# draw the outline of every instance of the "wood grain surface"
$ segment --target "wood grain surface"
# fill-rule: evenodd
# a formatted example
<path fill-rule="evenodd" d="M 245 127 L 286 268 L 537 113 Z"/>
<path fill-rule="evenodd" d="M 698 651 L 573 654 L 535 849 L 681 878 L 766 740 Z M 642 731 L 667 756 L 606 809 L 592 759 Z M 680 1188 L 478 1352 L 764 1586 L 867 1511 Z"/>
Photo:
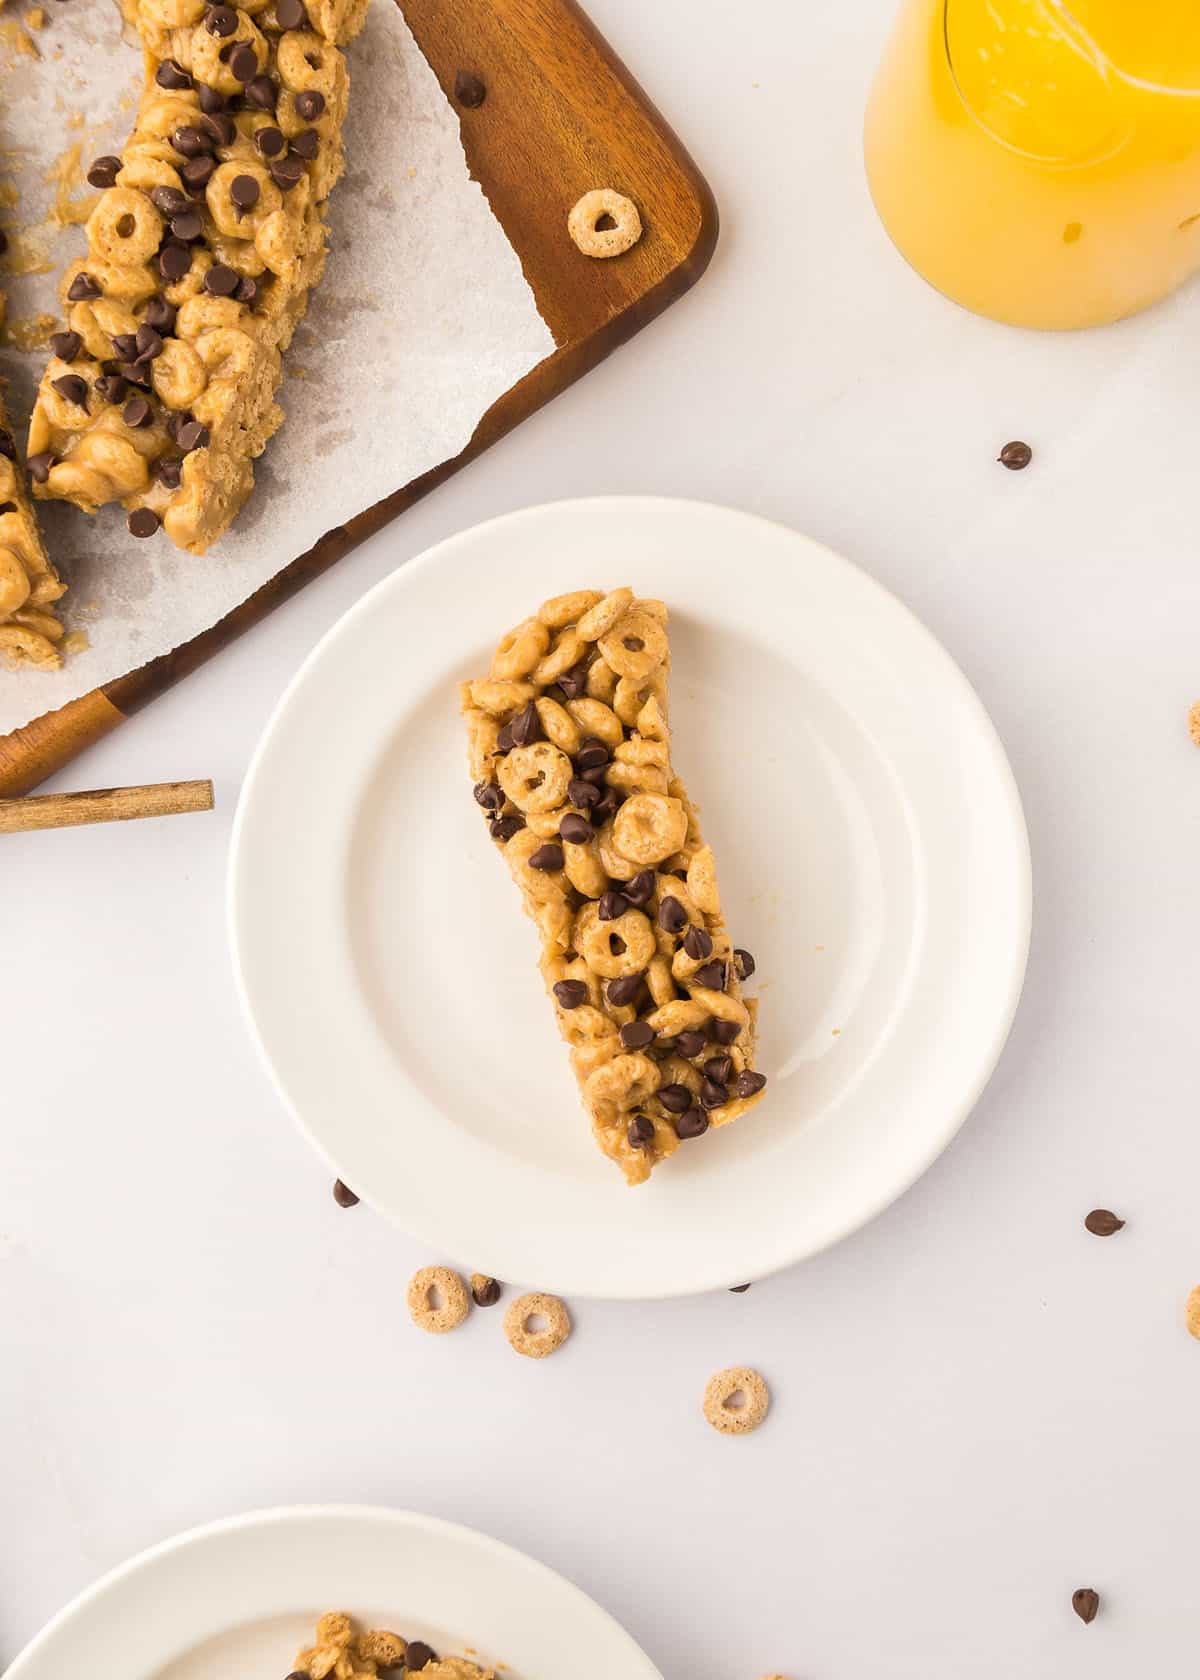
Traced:
<path fill-rule="evenodd" d="M 131 820 L 212 810 L 214 804 L 213 785 L 210 780 L 193 780 L 35 796 L 0 799 L 0 834 Z"/>
<path fill-rule="evenodd" d="M 711 192 L 671 130 L 573 0 L 403 0 L 404 15 L 449 99 L 460 69 L 477 75 L 488 91 L 480 107 L 460 110 L 465 156 L 518 255 L 558 349 L 491 407 L 464 451 L 328 534 L 211 628 L 173 651 L 0 739 L 0 795 L 26 793 L 261 620 L 315 577 L 587 372 L 687 290 L 704 272 L 717 240 L 718 218 Z M 566 213 L 579 196 L 595 186 L 611 186 L 635 199 L 646 231 L 631 252 L 609 261 L 587 260 L 566 237 Z"/>

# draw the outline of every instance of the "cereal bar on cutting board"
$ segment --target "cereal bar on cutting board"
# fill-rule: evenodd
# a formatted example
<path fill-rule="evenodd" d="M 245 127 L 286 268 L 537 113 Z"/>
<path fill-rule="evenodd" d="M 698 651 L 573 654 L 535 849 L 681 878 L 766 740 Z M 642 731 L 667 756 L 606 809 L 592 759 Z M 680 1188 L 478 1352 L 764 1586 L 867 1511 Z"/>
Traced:
<path fill-rule="evenodd" d="M 115 500 L 127 507 L 132 534 L 149 537 L 161 527 L 178 546 L 201 554 L 228 526 L 253 486 L 253 463 L 284 417 L 274 397 L 281 378 L 281 359 L 323 268 L 326 252 L 325 201 L 343 170 L 342 128 L 349 93 L 343 46 L 362 26 L 367 0 L 247 0 L 240 6 L 196 0 L 123 0 L 145 48 L 146 82 L 133 132 L 120 157 L 97 159 L 88 178 L 104 190 L 86 225 L 88 252 L 62 278 L 67 327 L 43 376 L 30 426 L 28 465 L 36 497 L 67 499 L 90 513 Z"/>
<path fill-rule="evenodd" d="M 64 634 L 63 625 L 50 607 L 66 592 L 45 552 L 7 422 L 2 391 L 0 389 L 0 660 L 7 665 L 54 669 L 61 665 L 59 646 Z M 0 293 L 0 324 L 4 320 L 5 300 Z"/>
<path fill-rule="evenodd" d="M 767 1081 L 754 1067 L 757 1005 L 741 996 L 741 981 L 755 969 L 750 953 L 733 949 L 721 911 L 713 854 L 702 838 L 695 809 L 672 765 L 667 710 L 669 650 L 665 604 L 620 590 L 583 590 L 549 600 L 499 642 L 489 674 L 461 686 L 475 796 L 542 936 L 541 967 L 599 1147 L 637 1184 L 683 1142 L 736 1119 L 758 1099 Z"/>

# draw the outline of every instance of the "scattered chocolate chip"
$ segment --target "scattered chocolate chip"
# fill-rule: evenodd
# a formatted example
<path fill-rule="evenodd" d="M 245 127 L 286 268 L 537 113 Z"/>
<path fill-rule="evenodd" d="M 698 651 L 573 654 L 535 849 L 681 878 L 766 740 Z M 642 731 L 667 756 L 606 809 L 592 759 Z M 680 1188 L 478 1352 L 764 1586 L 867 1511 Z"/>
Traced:
<path fill-rule="evenodd" d="M 689 1108 L 687 1111 L 673 1118 L 673 1124 L 677 1137 L 684 1141 L 704 1135 L 710 1123 L 707 1115 L 700 1108 Z"/>
<path fill-rule="evenodd" d="M 305 28 L 308 24 L 308 17 L 301 0 L 277 0 L 275 11 L 278 27 L 284 31 Z"/>
<path fill-rule="evenodd" d="M 209 8 L 204 17 L 205 26 L 210 33 L 219 38 L 228 38 L 234 34 L 238 26 L 238 16 L 236 10 L 228 5 L 218 4 Z"/>
<path fill-rule="evenodd" d="M 73 301 L 93 300 L 101 295 L 101 288 L 93 276 L 85 271 L 81 271 L 73 278 L 67 293 L 68 300 Z"/>
<path fill-rule="evenodd" d="M 94 388 L 103 401 L 110 404 L 115 404 L 122 401 L 127 393 L 128 387 L 127 381 L 118 374 L 104 374 L 94 382 Z"/>
<path fill-rule="evenodd" d="M 534 701 L 530 701 L 509 723 L 513 744 L 518 747 L 524 747 L 541 739 L 543 733 Z"/>
<path fill-rule="evenodd" d="M 668 894 L 661 901 L 658 914 L 658 924 L 667 933 L 676 934 L 682 931 L 688 924 L 687 914 L 679 900 Z"/>
<path fill-rule="evenodd" d="M 296 94 L 293 101 L 295 110 L 303 121 L 312 122 L 324 112 L 326 102 L 324 95 L 318 91 L 309 89 Z"/>
<path fill-rule="evenodd" d="M 624 915 L 629 908 L 628 902 L 621 892 L 609 890 L 602 895 L 598 902 L 598 916 L 601 921 L 609 921 L 617 919 Z"/>
<path fill-rule="evenodd" d="M 189 189 L 199 192 L 205 187 L 215 170 L 216 162 L 212 156 L 207 154 L 187 160 L 180 171 L 180 175 Z"/>
<path fill-rule="evenodd" d="M 1026 442 L 1013 440 L 1005 444 L 997 457 L 999 462 L 1012 471 L 1022 470 L 1029 465 L 1032 459 L 1032 449 Z"/>
<path fill-rule="evenodd" d="M 581 778 L 597 788 L 603 792 L 609 766 L 605 763 L 585 770 L 581 773 Z"/>
<path fill-rule="evenodd" d="M 122 419 L 127 426 L 135 429 L 144 427 L 150 424 L 153 412 L 149 401 L 142 395 L 136 394 L 126 403 L 122 413 Z"/>
<path fill-rule="evenodd" d="M 706 1076 L 702 1081 L 699 1097 L 699 1102 L 704 1109 L 713 1109 L 724 1105 L 729 1099 L 729 1094 L 724 1086 Z"/>
<path fill-rule="evenodd" d="M 749 951 L 742 948 L 735 948 L 733 952 L 733 958 L 735 969 L 740 980 L 746 980 L 755 972 L 756 968 L 755 960 Z"/>
<path fill-rule="evenodd" d="M 65 331 L 52 334 L 49 341 L 51 350 L 56 357 L 68 363 L 74 360 L 79 353 L 82 343 L 81 335 L 73 331 Z"/>
<path fill-rule="evenodd" d="M 111 340 L 114 351 L 118 357 L 127 360 L 136 360 L 138 355 L 136 333 L 118 333 L 112 335 Z"/>
<path fill-rule="evenodd" d="M 484 1308 L 496 1304 L 501 1297 L 501 1286 L 496 1278 L 480 1274 L 473 1274 L 471 1281 L 471 1292 L 476 1305 Z"/>
<path fill-rule="evenodd" d="M 164 215 L 170 217 L 189 207 L 190 201 L 186 194 L 171 186 L 162 185 L 152 188 L 149 195 L 153 204 Z"/>
<path fill-rule="evenodd" d="M 752 1286 L 748 1283 L 736 1286 L 731 1286 L 728 1292 L 742 1294 L 746 1293 Z"/>
<path fill-rule="evenodd" d="M 161 295 L 156 295 L 148 301 L 144 314 L 144 323 L 160 334 L 168 334 L 174 331 L 177 313 L 176 308 Z"/>
<path fill-rule="evenodd" d="M 231 53 L 228 61 L 230 72 L 236 79 L 244 84 L 253 80 L 260 70 L 257 55 L 253 47 L 247 43 L 241 43 Z"/>
<path fill-rule="evenodd" d="M 595 737 L 585 738 L 575 756 L 574 762 L 578 771 L 585 773 L 590 770 L 600 769 L 608 764 L 611 754 L 604 742 Z"/>
<path fill-rule="evenodd" d="M 707 1059 L 703 1066 L 703 1070 L 706 1075 L 720 1085 L 727 1085 L 733 1074 L 733 1066 L 732 1059 L 727 1053 Z"/>
<path fill-rule="evenodd" d="M 95 159 L 88 170 L 86 178 L 91 186 L 101 189 L 108 189 L 115 185 L 117 175 L 122 167 L 121 158 L 110 155 L 105 155 Z"/>
<path fill-rule="evenodd" d="M 166 59 L 159 65 L 155 75 L 156 84 L 168 90 L 183 90 L 192 88 L 192 77 L 175 59 Z"/>
<path fill-rule="evenodd" d="M 491 832 L 492 838 L 499 843 L 507 842 L 511 838 L 525 826 L 523 818 L 514 814 L 501 817 L 492 825 Z"/>
<path fill-rule="evenodd" d="M 226 109 L 227 103 L 226 97 L 216 89 L 202 82 L 197 89 L 199 102 L 202 113 L 211 114 Z"/>
<path fill-rule="evenodd" d="M 586 818 L 571 811 L 562 820 L 559 827 L 560 838 L 567 842 L 578 845 L 586 844 L 592 837 L 592 828 Z"/>
<path fill-rule="evenodd" d="M 707 1040 L 703 1032 L 696 1030 L 686 1030 L 678 1035 L 676 1042 L 678 1054 L 685 1059 L 691 1059 L 701 1054 L 706 1047 Z"/>
<path fill-rule="evenodd" d="M 1074 1591 L 1071 1602 L 1074 1612 L 1085 1624 L 1089 1624 L 1095 1619 L 1100 1607 L 1100 1598 L 1097 1592 L 1091 1588 L 1079 1588 Z"/>
<path fill-rule="evenodd" d="M 172 235 L 175 239 L 185 243 L 194 243 L 203 236 L 203 222 L 198 210 L 190 206 L 172 218 L 170 226 Z"/>
<path fill-rule="evenodd" d="M 627 1131 L 628 1141 L 633 1148 L 644 1148 L 653 1142 L 655 1135 L 654 1122 L 644 1115 L 637 1115 L 630 1121 Z"/>
<path fill-rule="evenodd" d="M 712 938 L 706 930 L 693 925 L 688 930 L 684 937 L 683 947 L 688 956 L 695 960 L 700 961 L 710 956 L 713 946 Z"/>
<path fill-rule="evenodd" d="M 259 74 L 246 84 L 244 91 L 244 97 L 248 103 L 260 109 L 274 112 L 277 99 L 277 86 L 273 78 L 266 74 Z"/>
<path fill-rule="evenodd" d="M 66 375 L 52 381 L 53 388 L 68 402 L 86 409 L 88 393 L 88 387 L 86 381 L 78 375 Z"/>
<path fill-rule="evenodd" d="M 529 867 L 543 871 L 557 871 L 563 869 L 564 857 L 561 845 L 551 842 L 536 849 L 528 859 Z"/>
<path fill-rule="evenodd" d="M 181 243 L 171 242 L 163 246 L 158 257 L 158 266 L 161 274 L 169 281 L 177 281 L 187 274 L 191 266 L 192 257 L 190 249 Z"/>
<path fill-rule="evenodd" d="M 736 1096 L 740 1098 L 748 1098 L 754 1096 L 765 1087 L 767 1081 L 764 1075 L 756 1071 L 747 1069 L 739 1073 L 734 1083 L 733 1089 Z"/>
<path fill-rule="evenodd" d="M 568 784 L 567 792 L 568 798 L 572 804 L 586 809 L 594 805 L 601 797 L 600 790 L 592 784 L 587 782 L 580 778 L 572 778 Z"/>
<path fill-rule="evenodd" d="M 0 429 L 0 455 L 10 460 L 16 460 L 16 452 L 15 443 L 11 433 L 6 430 Z"/>
<path fill-rule="evenodd" d="M 207 447 L 209 440 L 209 430 L 199 422 L 191 418 L 178 426 L 175 432 L 175 440 L 185 454 L 197 449 Z"/>
<path fill-rule="evenodd" d="M 560 1006 L 565 1010 L 572 1010 L 579 1007 L 587 1001 L 588 991 L 586 983 L 580 980 L 569 979 L 556 982 L 552 988 L 553 994 Z"/>
<path fill-rule="evenodd" d="M 191 159 L 210 152 L 212 145 L 212 138 L 206 131 L 197 126 L 184 125 L 174 131 L 171 137 L 171 146 L 185 158 Z"/>
<path fill-rule="evenodd" d="M 408 1641 L 405 1656 L 405 1666 L 410 1671 L 419 1671 L 436 1659 L 436 1654 L 428 1644 L 422 1641 Z"/>
<path fill-rule="evenodd" d="M 608 1002 L 616 1008 L 636 1004 L 644 983 L 644 975 L 640 974 L 621 977 L 609 982 L 606 991 Z"/>
<path fill-rule="evenodd" d="M 149 507 L 140 507 L 130 512 L 127 521 L 127 527 L 131 535 L 137 538 L 146 538 L 153 535 L 158 530 L 160 522 L 158 515 Z"/>
<path fill-rule="evenodd" d="M 559 677 L 558 684 L 566 700 L 576 699 L 583 695 L 586 689 L 587 671 L 586 664 L 581 663 Z"/>
<path fill-rule="evenodd" d="M 235 296 L 236 300 L 252 308 L 257 302 L 259 290 L 259 285 L 257 281 L 247 276 L 240 280 Z"/>
<path fill-rule="evenodd" d="M 690 1108 L 692 1101 L 691 1093 L 686 1085 L 674 1082 L 661 1087 L 657 1093 L 659 1101 L 671 1114 L 682 1114 Z"/>
<path fill-rule="evenodd" d="M 720 991 L 724 990 L 726 979 L 726 969 L 723 961 L 715 960 L 696 970 L 692 978 L 695 983 L 707 989 Z"/>
<path fill-rule="evenodd" d="M 150 363 L 140 361 L 132 362 L 125 361 L 117 363 L 117 371 L 127 382 L 147 390 L 152 386 Z"/>
<path fill-rule="evenodd" d="M 44 484 L 47 480 L 51 468 L 55 463 L 55 457 L 51 452 L 46 451 L 28 457 L 26 461 L 26 468 L 29 475 L 35 482 Z"/>
<path fill-rule="evenodd" d="M 487 90 L 485 84 L 477 75 L 465 70 L 459 70 L 456 75 L 454 86 L 454 97 L 459 104 L 468 109 L 475 109 L 482 105 L 486 97 Z"/>
<path fill-rule="evenodd" d="M 610 788 L 602 792 L 601 798 L 597 801 L 592 810 L 591 817 L 594 826 L 600 827 L 615 813 L 622 801 L 614 790 Z"/>
<path fill-rule="evenodd" d="M 348 1209 L 358 1205 L 360 1199 L 339 1177 L 334 1183 L 332 1190 L 334 1200 L 340 1208 Z"/>
<path fill-rule="evenodd" d="M 497 783 L 482 781 L 473 786 L 473 796 L 478 804 L 485 810 L 496 811 L 501 809 L 505 801 L 505 795 L 503 790 Z"/>
<path fill-rule="evenodd" d="M 626 1050 L 640 1050 L 654 1041 L 654 1030 L 646 1021 L 636 1020 L 623 1025 L 620 1029 L 619 1034 L 622 1044 Z"/>
<path fill-rule="evenodd" d="M 154 359 L 160 354 L 163 348 L 163 341 L 161 335 L 150 325 L 144 323 L 136 329 L 135 342 L 139 359 Z"/>
<path fill-rule="evenodd" d="M 267 124 L 254 131 L 254 145 L 261 155 L 268 158 L 276 157 L 283 152 L 286 142 L 281 130 L 273 125 Z"/>
<path fill-rule="evenodd" d="M 224 263 L 214 263 L 205 275 L 204 284 L 205 290 L 216 296 L 231 296 L 237 287 L 240 277 L 234 269 Z"/>
<path fill-rule="evenodd" d="M 644 906 L 652 898 L 655 886 L 655 871 L 647 869 L 637 875 L 622 888 L 624 894 L 631 904 L 638 907 Z"/>
<path fill-rule="evenodd" d="M 710 1036 L 717 1043 L 726 1046 L 733 1044 L 739 1036 L 742 1027 L 735 1021 L 715 1020 L 710 1024 Z"/>
<path fill-rule="evenodd" d="M 173 490 L 180 486 L 182 475 L 182 463 L 179 459 L 172 457 L 161 457 L 154 464 L 154 476 L 166 487 Z"/>
<path fill-rule="evenodd" d="M 199 125 L 212 139 L 217 146 L 230 146 L 238 133 L 233 118 L 226 110 L 203 114 Z"/>
<path fill-rule="evenodd" d="M 1091 1234 L 1101 1237 L 1109 1237 L 1123 1228 L 1126 1222 L 1108 1209 L 1094 1209 L 1085 1217 L 1084 1226 Z"/>
<path fill-rule="evenodd" d="M 294 189 L 305 174 L 303 160 L 290 155 L 271 162 L 268 168 L 272 178 L 281 191 L 286 193 Z"/>
<path fill-rule="evenodd" d="M 315 159 L 318 153 L 320 142 L 320 136 L 316 130 L 311 128 L 302 131 L 293 137 L 290 143 L 292 152 L 307 161 Z"/>
<path fill-rule="evenodd" d="M 259 181 L 252 176 L 243 174 L 235 177 L 230 185 L 230 197 L 237 210 L 248 211 L 254 207 L 260 196 Z"/>

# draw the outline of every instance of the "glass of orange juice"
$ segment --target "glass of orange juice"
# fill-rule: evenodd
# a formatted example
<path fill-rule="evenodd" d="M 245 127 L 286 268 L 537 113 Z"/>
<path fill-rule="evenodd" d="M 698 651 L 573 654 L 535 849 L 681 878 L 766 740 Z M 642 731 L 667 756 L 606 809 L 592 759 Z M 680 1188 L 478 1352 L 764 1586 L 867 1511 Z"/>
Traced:
<path fill-rule="evenodd" d="M 905 0 L 870 96 L 865 123 L 865 159 L 874 202 L 893 241 L 915 269 L 945 294 L 978 313 L 1014 324 L 1043 328 L 1073 328 L 1114 321 L 1142 309 L 1175 289 L 1200 266 L 1200 0 Z"/>

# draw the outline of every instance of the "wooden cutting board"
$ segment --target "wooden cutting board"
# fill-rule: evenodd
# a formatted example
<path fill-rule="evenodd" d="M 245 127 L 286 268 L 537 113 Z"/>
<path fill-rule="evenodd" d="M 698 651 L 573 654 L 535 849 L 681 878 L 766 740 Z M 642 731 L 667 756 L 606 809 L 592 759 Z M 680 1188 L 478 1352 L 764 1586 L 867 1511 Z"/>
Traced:
<path fill-rule="evenodd" d="M 465 451 L 329 533 L 214 626 L 167 654 L 0 739 L 0 796 L 26 793 L 269 614 L 307 583 L 579 378 L 685 292 L 703 274 L 715 245 L 719 223 L 712 194 L 673 132 L 573 0 L 402 0 L 405 18 L 450 100 L 460 70 L 477 75 L 488 89 L 482 106 L 459 110 L 467 160 L 516 252 L 558 349 L 489 408 Z M 582 257 L 566 236 L 566 210 L 586 191 L 601 184 L 629 194 L 641 209 L 646 232 L 633 250 L 617 259 L 596 262 Z"/>

